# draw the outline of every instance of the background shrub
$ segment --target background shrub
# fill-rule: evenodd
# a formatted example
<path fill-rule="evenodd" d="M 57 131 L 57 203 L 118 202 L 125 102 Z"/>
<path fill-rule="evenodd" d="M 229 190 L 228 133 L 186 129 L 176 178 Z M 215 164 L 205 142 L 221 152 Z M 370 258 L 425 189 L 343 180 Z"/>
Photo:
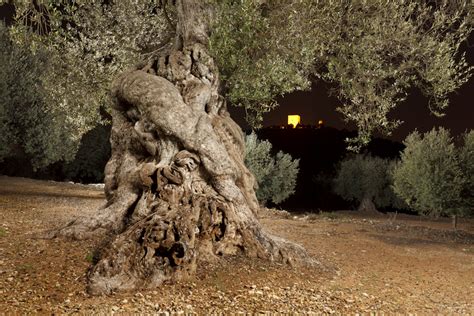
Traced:
<path fill-rule="evenodd" d="M 464 167 L 460 158 L 469 159 L 473 152 L 468 149 L 456 148 L 448 130 L 440 127 L 422 135 L 416 131 L 409 135 L 404 142 L 406 147 L 401 156 L 401 160 L 393 170 L 394 190 L 409 206 L 419 213 L 432 216 L 451 215 L 464 215 L 468 208 L 467 202 L 462 195 L 469 183 L 467 173 L 471 172 L 470 178 L 472 179 L 472 170 L 468 171 L 472 166 L 472 162 L 465 162 L 471 167 Z M 466 135 L 467 148 L 470 144 L 472 136 Z"/>
<path fill-rule="evenodd" d="M 299 168 L 299 159 L 293 159 L 290 155 L 280 151 L 276 155 L 272 155 L 271 151 L 272 147 L 271 143 L 265 140 L 259 140 L 254 132 L 246 136 L 246 149 L 245 164 L 254 175 L 258 184 L 258 188 L 256 192 L 257 197 L 260 203 L 265 205 L 266 203 L 271 202 L 275 204 L 279 204 L 290 196 L 295 192 L 296 181 Z"/>
<path fill-rule="evenodd" d="M 66 108 L 66 103 L 51 103 L 46 100 L 47 93 L 44 88 L 42 79 L 47 71 L 51 69 L 50 56 L 46 50 L 40 47 L 33 52 L 25 45 L 17 43 L 11 40 L 9 29 L 0 20 L 0 163 L 5 160 L 13 161 L 19 158 L 30 164 L 34 171 L 60 161 L 71 161 L 74 157 L 80 141 L 76 134 L 76 125 L 83 120 L 81 116 L 73 116 Z"/>

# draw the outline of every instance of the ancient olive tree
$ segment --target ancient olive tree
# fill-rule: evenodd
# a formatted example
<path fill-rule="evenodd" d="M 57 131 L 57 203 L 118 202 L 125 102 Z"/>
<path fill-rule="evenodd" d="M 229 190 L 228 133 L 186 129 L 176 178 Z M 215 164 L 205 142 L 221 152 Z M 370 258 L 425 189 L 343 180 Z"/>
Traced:
<path fill-rule="evenodd" d="M 453 216 L 453 224 L 456 225 L 457 216 L 461 216 L 472 209 L 467 196 L 463 196 L 469 189 L 470 184 L 468 179 L 472 179 L 472 175 L 467 172 L 472 172 L 472 168 L 466 168 L 465 163 L 472 166 L 472 162 L 460 160 L 460 155 L 473 155 L 463 148 L 457 149 L 447 129 L 439 128 L 426 133 L 422 135 L 416 131 L 408 136 L 404 142 L 406 147 L 401 156 L 401 160 L 393 170 L 394 190 L 409 206 L 419 213 L 436 217 L 446 215 Z M 469 147 L 469 135 L 466 135 L 466 143 Z"/>
<path fill-rule="evenodd" d="M 285 262 L 311 262 L 304 250 L 299 246 L 270 235 L 263 230 L 256 218 L 258 204 L 254 191 L 255 180 L 243 163 L 244 145 L 243 134 L 227 113 L 225 100 L 220 93 L 220 82 L 218 69 L 208 51 L 209 34 L 212 9 L 210 4 L 198 1 L 177 1 L 175 6 L 177 22 L 174 42 L 165 51 L 154 54 L 137 66 L 125 72 L 114 81 L 112 88 L 112 156 L 106 167 L 105 186 L 108 205 L 95 216 L 78 219 L 57 233 L 80 239 L 104 230 L 115 234 L 110 244 L 105 248 L 89 276 L 89 288 L 92 293 L 106 293 L 116 290 L 156 287 L 166 280 L 185 277 L 196 269 L 198 261 L 213 260 L 219 256 L 240 254 Z"/>
<path fill-rule="evenodd" d="M 278 95 L 309 87 L 313 77 L 335 82 L 345 103 L 341 111 L 361 129 L 361 140 L 365 141 L 374 129 L 389 131 L 393 126 L 385 116 L 403 97 L 410 87 L 418 86 L 437 100 L 442 100 L 467 79 L 469 70 L 463 56 L 458 56 L 459 45 L 467 36 L 472 28 L 467 0 L 451 7 L 445 0 L 435 5 L 421 4 L 417 1 L 352 1 L 208 1 L 202 0 L 144 1 L 66 1 L 25 4 L 19 1 L 19 18 L 14 34 L 18 40 L 30 40 L 33 48 L 41 43 L 53 51 L 57 63 L 45 81 L 59 84 L 50 101 L 71 108 L 72 117 L 87 125 L 99 106 L 104 87 L 117 75 L 111 87 L 112 156 L 106 167 L 105 186 L 107 206 L 92 217 L 78 219 L 55 234 L 83 238 L 100 231 L 112 233 L 112 239 L 89 274 L 90 292 L 107 293 L 114 290 L 155 287 L 166 280 L 184 277 L 195 271 L 198 261 L 213 260 L 222 255 L 239 254 L 282 261 L 309 261 L 302 247 L 266 234 L 256 219 L 258 205 L 254 190 L 255 180 L 243 163 L 244 135 L 226 111 L 226 101 L 245 107 L 252 123 L 258 125 L 263 113 L 273 108 Z M 22 37 L 26 32 L 41 30 L 32 17 L 44 15 L 44 35 Z M 92 103 L 80 103 L 88 97 Z M 137 45 L 148 41 L 154 45 Z"/>
<path fill-rule="evenodd" d="M 296 181 L 299 170 L 299 159 L 294 159 L 288 154 L 280 151 L 274 155 L 271 153 L 272 145 L 268 140 L 259 140 L 254 132 L 245 137 L 245 146 L 246 150 L 244 162 L 247 167 L 255 177 L 259 188 L 256 191 L 256 195 L 259 202 L 264 205 L 269 202 L 275 204 L 279 204 L 285 200 L 295 192 Z"/>
<path fill-rule="evenodd" d="M 356 156 L 346 159 L 341 162 L 334 181 L 334 191 L 345 200 L 359 202 L 358 211 L 373 212 L 377 212 L 377 208 L 390 207 L 399 208 L 404 207 L 403 203 L 394 193 L 391 187 L 392 185 L 391 171 L 395 162 L 390 160 L 372 156 L 356 155 Z"/>

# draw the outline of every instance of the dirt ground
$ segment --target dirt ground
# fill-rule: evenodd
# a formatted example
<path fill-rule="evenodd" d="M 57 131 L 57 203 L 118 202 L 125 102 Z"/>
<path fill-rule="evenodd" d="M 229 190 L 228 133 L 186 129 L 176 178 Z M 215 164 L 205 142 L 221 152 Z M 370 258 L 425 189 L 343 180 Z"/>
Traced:
<path fill-rule="evenodd" d="M 392 222 L 385 215 L 371 216 L 349 212 L 338 212 L 306 215 L 267 210 L 262 211 L 261 220 L 264 226 L 273 233 L 303 245 L 320 264 L 310 268 L 296 268 L 241 258 L 228 258 L 222 263 L 202 266 L 192 279 L 150 290 L 96 297 L 90 296 L 85 292 L 86 275 L 91 263 L 95 247 L 101 240 L 73 241 L 58 239 L 48 240 L 35 238 L 37 233 L 63 225 L 75 217 L 96 211 L 105 202 L 102 190 L 98 187 L 4 177 L 0 177 L 0 313 L 32 313 L 36 314 L 67 313 L 139 313 L 186 314 L 279 312 L 286 313 L 327 314 L 367 313 L 474 314 L 474 221 L 461 220 L 459 232 L 451 231 L 449 220 L 431 220 L 405 215 Z"/>

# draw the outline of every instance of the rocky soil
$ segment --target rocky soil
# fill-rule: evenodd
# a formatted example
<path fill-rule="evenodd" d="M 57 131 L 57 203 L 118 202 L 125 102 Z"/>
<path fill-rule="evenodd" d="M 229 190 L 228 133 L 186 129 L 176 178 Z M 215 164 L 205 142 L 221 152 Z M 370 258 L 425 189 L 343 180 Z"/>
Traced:
<path fill-rule="evenodd" d="M 313 268 L 295 268 L 241 258 L 228 258 L 219 263 L 203 265 L 192 279 L 172 284 L 166 284 L 157 289 L 95 297 L 85 293 L 85 278 L 101 240 L 73 241 L 58 239 L 38 239 L 42 232 L 63 225 L 75 217 L 97 211 L 105 201 L 100 187 L 40 181 L 17 178 L 0 177 L 0 313 L 61 313 L 136 313 L 189 314 L 271 312 L 316 314 L 379 313 L 474 314 L 474 220 L 462 220 L 458 233 L 451 230 L 449 220 L 430 220 L 412 216 L 399 216 L 394 222 L 384 215 L 377 216 L 345 212 L 313 214 L 294 214 L 273 210 L 262 210 L 261 220 L 266 228 L 273 233 L 303 245 L 320 263 Z"/>

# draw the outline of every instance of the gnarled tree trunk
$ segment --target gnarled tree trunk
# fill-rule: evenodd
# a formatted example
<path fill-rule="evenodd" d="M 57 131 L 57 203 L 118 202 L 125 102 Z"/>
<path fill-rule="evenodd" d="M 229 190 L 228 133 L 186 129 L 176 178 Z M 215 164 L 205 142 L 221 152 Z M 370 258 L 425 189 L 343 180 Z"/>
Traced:
<path fill-rule="evenodd" d="M 244 254 L 248 256 L 288 262 L 310 261 L 303 248 L 265 233 L 256 218 L 258 206 L 254 190 L 255 180 L 243 163 L 244 144 L 242 131 L 229 115 L 223 97 L 219 95 L 219 71 L 207 51 L 209 10 L 204 1 L 185 0 L 176 2 L 179 22 L 175 48 L 168 54 L 151 61 L 143 67 L 126 72 L 115 81 L 112 91 L 113 99 L 112 156 L 106 167 L 105 188 L 108 206 L 93 218 L 79 219 L 60 231 L 60 234 L 83 238 L 99 230 L 114 232 L 114 237 L 89 275 L 89 290 L 93 293 L 108 293 L 112 291 L 156 287 L 166 280 L 183 278 L 194 272 L 199 261 L 213 260 L 222 255 Z"/>
<path fill-rule="evenodd" d="M 363 198 L 359 205 L 357 210 L 360 212 L 365 212 L 375 214 L 379 214 L 379 212 L 376 207 L 370 196 L 367 196 Z"/>

